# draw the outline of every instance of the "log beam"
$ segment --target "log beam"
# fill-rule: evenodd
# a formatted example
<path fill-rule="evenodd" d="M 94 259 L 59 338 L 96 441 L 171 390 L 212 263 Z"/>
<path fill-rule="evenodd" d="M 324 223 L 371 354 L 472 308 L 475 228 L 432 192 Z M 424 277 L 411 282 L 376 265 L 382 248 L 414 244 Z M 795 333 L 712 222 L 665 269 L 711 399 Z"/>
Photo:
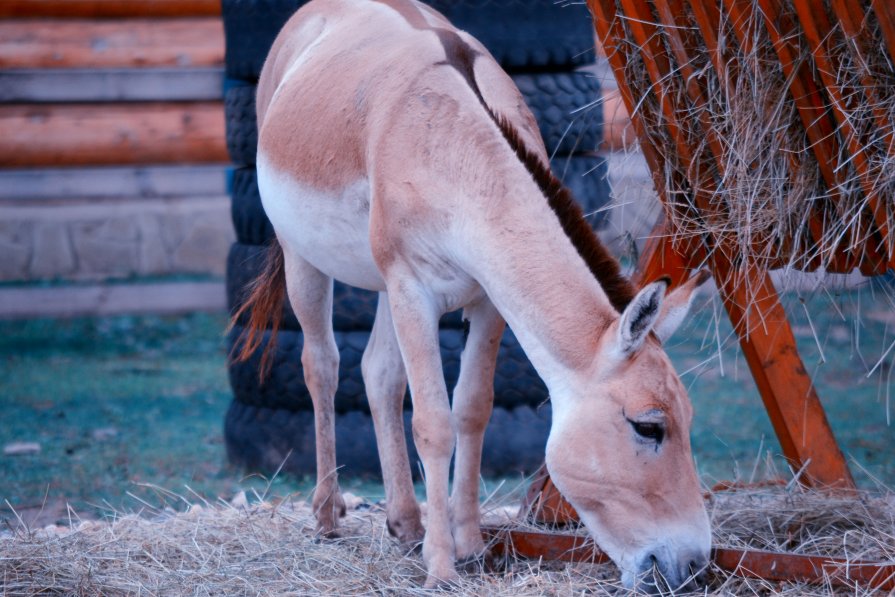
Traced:
<path fill-rule="evenodd" d="M 0 21 L 0 69 L 71 68 L 194 67 L 222 66 L 224 61 L 224 39 L 223 24 L 220 18 L 186 18 L 166 20 L 134 19 L 111 21 L 70 21 L 20 20 Z"/>
<path fill-rule="evenodd" d="M 815 555 L 715 547 L 710 554 L 714 565 L 739 577 L 761 579 L 780 582 L 799 582 L 840 587 L 854 591 L 857 586 L 880 591 L 890 591 L 895 589 L 895 566 L 890 563 L 874 562 Z M 483 537 L 494 555 L 506 557 L 536 559 L 595 564 L 609 562 L 609 557 L 586 536 L 575 534 L 557 534 L 531 530 L 511 529 L 500 527 L 482 527 Z"/>
<path fill-rule="evenodd" d="M 221 0 L 46 0 L 4 0 L 0 5 L 0 18 L 101 18 L 170 17 L 219 16 L 221 12 Z"/>
<path fill-rule="evenodd" d="M 220 102 L 174 103 L 90 104 L 0 105 L 0 168 L 31 167 L 144 164 L 229 162 L 226 146 L 223 107 Z"/>

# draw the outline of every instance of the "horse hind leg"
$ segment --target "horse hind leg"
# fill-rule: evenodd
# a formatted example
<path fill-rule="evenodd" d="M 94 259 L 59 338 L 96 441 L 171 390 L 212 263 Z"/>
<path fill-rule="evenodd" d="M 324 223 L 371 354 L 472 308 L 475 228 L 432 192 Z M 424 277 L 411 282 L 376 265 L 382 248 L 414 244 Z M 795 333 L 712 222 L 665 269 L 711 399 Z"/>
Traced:
<path fill-rule="evenodd" d="M 376 432 L 377 445 L 385 488 L 388 531 L 404 545 L 416 544 L 422 540 L 424 531 L 421 521 L 420 509 L 415 497 L 404 432 L 403 413 L 403 402 L 407 384 L 407 378 L 396 336 L 386 293 L 380 293 L 374 325 L 361 364 L 364 381 Z"/>
<path fill-rule="evenodd" d="M 286 251 L 285 264 L 287 291 L 290 302 L 303 331 L 304 340 L 301 358 L 305 382 L 313 402 L 315 422 L 317 483 L 311 504 L 317 520 L 317 529 L 320 534 L 330 536 L 335 535 L 339 517 L 344 516 L 346 508 L 339 486 L 337 473 L 335 439 L 335 417 L 334 400 L 338 382 L 339 355 L 332 327 L 332 279 L 315 268 L 305 260 Z"/>
<path fill-rule="evenodd" d="M 483 439 L 492 411 L 494 391 L 494 378 L 497 355 L 505 325 L 504 321 L 487 297 L 464 310 L 464 317 L 469 323 L 469 333 L 461 359 L 460 374 L 453 393 L 453 413 L 458 435 L 454 466 L 454 480 L 451 498 L 451 517 L 456 548 L 457 559 L 462 562 L 478 559 L 484 555 L 485 549 L 480 527 L 479 488 Z"/>

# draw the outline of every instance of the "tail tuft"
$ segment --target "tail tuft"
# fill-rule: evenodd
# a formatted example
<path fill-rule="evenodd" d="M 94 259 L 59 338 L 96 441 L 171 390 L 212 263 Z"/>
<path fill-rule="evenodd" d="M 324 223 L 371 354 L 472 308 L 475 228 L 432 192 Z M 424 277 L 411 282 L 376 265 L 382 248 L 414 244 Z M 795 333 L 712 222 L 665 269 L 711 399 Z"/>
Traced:
<path fill-rule="evenodd" d="M 248 296 L 236 312 L 232 315 L 228 331 L 247 314 L 249 318 L 234 346 L 230 358 L 235 362 L 245 362 L 256 352 L 263 342 L 264 334 L 269 324 L 270 338 L 263 351 L 259 371 L 259 381 L 263 382 L 269 372 L 276 346 L 276 336 L 282 321 L 284 301 L 286 294 L 286 281 L 283 249 L 275 237 L 269 245 L 262 271 L 247 287 Z"/>

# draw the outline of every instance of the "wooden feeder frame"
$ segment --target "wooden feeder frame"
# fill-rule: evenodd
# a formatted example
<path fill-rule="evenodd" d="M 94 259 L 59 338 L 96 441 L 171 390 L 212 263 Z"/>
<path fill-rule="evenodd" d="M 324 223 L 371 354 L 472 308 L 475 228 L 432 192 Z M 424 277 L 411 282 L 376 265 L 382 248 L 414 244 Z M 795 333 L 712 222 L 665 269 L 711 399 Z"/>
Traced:
<path fill-rule="evenodd" d="M 681 159 L 690 165 L 687 172 L 677 172 L 693 190 L 691 203 L 701 212 L 710 213 L 709 198 L 719 188 L 710 166 L 720 167 L 721 142 L 704 122 L 680 119 L 685 102 L 695 107 L 706 106 L 706 91 L 690 60 L 706 50 L 716 73 L 727 69 L 717 45 L 723 9 L 735 24 L 761 18 L 771 39 L 823 179 L 829 188 L 836 188 L 841 143 L 845 143 L 868 203 L 868 237 L 879 242 L 868 242 L 859 255 L 837 248 L 829 260 L 828 271 L 844 273 L 857 268 L 866 275 L 879 275 L 895 267 L 895 234 L 887 227 L 887 199 L 875 194 L 869 180 L 869 152 L 841 107 L 846 92 L 834 78 L 839 60 L 827 45 L 834 27 L 863 44 L 861 25 L 872 14 L 877 19 L 889 54 L 895 63 L 895 4 L 889 0 L 871 0 L 868 11 L 856 0 L 829 0 L 836 23 L 832 23 L 822 0 L 791 0 L 800 23 L 794 23 L 781 11 L 783 0 L 587 0 L 597 34 L 613 71 L 664 209 L 676 209 L 665 189 L 666 160 L 650 139 L 637 96 L 626 78 L 627 58 L 621 44 L 635 42 L 660 108 L 665 131 Z M 667 275 L 675 286 L 687 280 L 695 268 L 709 265 L 785 457 L 805 485 L 853 492 L 855 484 L 797 348 L 795 338 L 768 270 L 755 266 L 741 267 L 728 257 L 736 252 L 724 249 L 725 239 L 706 234 L 701 238 L 679 236 L 663 217 L 652 233 L 639 262 L 635 282 L 640 285 Z M 857 583 L 888 590 L 895 587 L 895 566 L 864 562 L 843 573 L 843 563 L 830 558 L 761 552 L 714 549 L 714 563 L 738 574 L 769 579 Z M 496 541 L 497 548 L 533 558 L 599 561 L 604 557 L 595 546 L 565 535 L 491 530 L 486 532 Z M 561 524 L 579 521 L 574 508 L 562 498 L 543 466 L 532 485 L 520 515 L 540 522 Z M 817 68 L 798 61 L 791 36 L 801 27 Z M 738 42 L 744 49 L 751 43 L 746 26 L 733 26 Z M 823 222 L 817 219 L 809 224 L 814 240 L 822 238 Z M 863 81 L 868 101 L 874 101 L 874 80 Z M 875 124 L 883 131 L 894 127 L 877 113 Z M 688 138 L 706 139 L 708 150 L 690 145 Z M 895 156 L 895 141 L 888 133 L 887 156 Z M 698 32 L 689 24 L 687 8 L 698 24 Z M 750 316 L 762 322 L 761 326 L 746 326 Z M 817 263 L 805 263 L 803 269 L 817 268 Z M 630 39 L 620 19 L 626 18 Z"/>

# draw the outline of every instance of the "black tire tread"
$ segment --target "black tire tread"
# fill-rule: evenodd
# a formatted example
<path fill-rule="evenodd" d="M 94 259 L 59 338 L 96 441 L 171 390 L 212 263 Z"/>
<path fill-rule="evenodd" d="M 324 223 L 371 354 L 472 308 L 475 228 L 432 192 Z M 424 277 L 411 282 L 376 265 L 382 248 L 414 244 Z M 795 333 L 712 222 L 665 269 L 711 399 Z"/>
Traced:
<path fill-rule="evenodd" d="M 261 354 L 270 339 L 270 332 L 265 333 L 264 342 L 257 352 L 245 362 L 231 362 L 229 366 L 230 383 L 236 400 L 242 403 L 269 408 L 294 411 L 311 410 L 313 405 L 304 381 L 301 357 L 303 342 L 302 332 L 293 330 L 281 330 L 278 335 L 269 376 L 261 384 L 258 373 Z M 536 407 L 548 399 L 546 388 L 532 367 L 512 332 L 508 329 L 501 340 L 495 382 L 495 406 L 511 409 L 523 406 Z M 336 331 L 335 336 L 340 355 L 339 384 L 335 399 L 336 411 L 342 413 L 354 411 L 369 412 L 361 371 L 361 358 L 369 337 L 369 331 Z M 459 375 L 460 357 L 465 341 L 465 331 L 457 329 L 442 329 L 439 333 L 443 368 L 448 388 L 453 388 Z M 242 326 L 236 325 L 228 335 L 228 348 L 232 353 L 238 347 Z M 405 398 L 405 407 L 410 408 L 409 398 Z"/>
<path fill-rule="evenodd" d="M 567 154 L 596 151 L 602 142 L 603 112 L 600 105 L 601 91 L 599 81 L 593 74 L 585 72 L 520 74 L 512 77 L 529 108 L 535 117 L 549 155 Z"/>
<path fill-rule="evenodd" d="M 504 68 L 511 71 L 527 71 L 568 69 L 592 63 L 594 59 L 594 32 L 591 18 L 583 3 L 559 3 L 542 0 L 428 0 L 428 4 L 440 11 L 459 28 L 467 31 L 480 40 Z M 223 0 L 222 9 L 225 32 L 226 72 L 229 77 L 251 81 L 257 80 L 268 52 L 283 25 L 307 0 Z"/>
<path fill-rule="evenodd" d="M 299 477 L 314 475 L 316 471 L 314 421 L 312 411 L 295 411 L 254 406 L 233 400 L 225 416 L 224 435 L 229 463 L 252 472 L 272 474 L 282 467 L 283 472 Z M 523 407 L 512 409 L 495 408 L 483 442 L 482 474 L 489 477 L 532 473 L 542 464 L 551 420 L 550 408 L 548 404 L 540 408 Z M 372 419 L 368 413 L 355 411 L 336 415 L 336 446 L 340 475 L 354 477 L 380 477 L 380 468 Z M 413 473 L 416 477 L 421 469 L 412 438 L 410 412 L 405 410 L 404 423 L 405 435 Z"/>
<path fill-rule="evenodd" d="M 254 164 L 258 141 L 255 100 L 256 87 L 252 85 L 232 85 L 225 91 L 224 102 L 227 149 L 232 161 L 237 164 Z"/>

